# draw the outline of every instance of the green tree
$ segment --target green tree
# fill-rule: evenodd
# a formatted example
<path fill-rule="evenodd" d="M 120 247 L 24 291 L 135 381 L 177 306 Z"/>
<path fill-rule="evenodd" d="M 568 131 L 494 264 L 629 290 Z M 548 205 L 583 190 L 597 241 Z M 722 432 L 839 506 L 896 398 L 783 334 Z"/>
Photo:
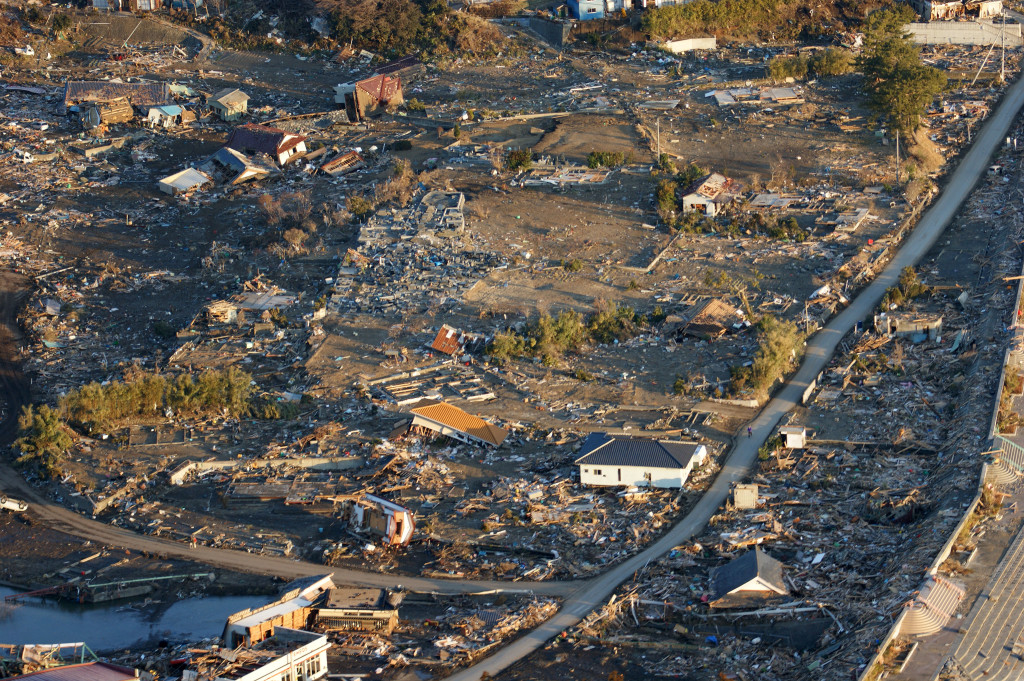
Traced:
<path fill-rule="evenodd" d="M 864 27 L 864 49 L 857 63 L 865 75 L 864 86 L 871 107 L 877 115 L 885 118 L 894 129 L 907 134 L 918 128 L 925 106 L 946 87 L 946 74 L 939 69 L 921 64 L 920 48 L 912 42 L 902 28 L 916 17 L 908 5 L 903 4 L 875 11 L 869 15 Z"/>
<path fill-rule="evenodd" d="M 673 214 L 677 207 L 677 196 L 678 184 L 672 180 L 662 179 L 658 184 L 656 189 L 655 196 L 659 215 L 664 221 L 669 222 L 673 219 Z"/>
<path fill-rule="evenodd" d="M 71 438 L 65 430 L 57 411 L 44 404 L 37 409 L 30 405 L 23 408 L 18 420 L 20 438 L 15 441 L 15 445 L 23 454 L 15 461 L 19 466 L 35 465 L 44 477 L 53 478 L 60 475 L 60 465 L 73 442 Z"/>

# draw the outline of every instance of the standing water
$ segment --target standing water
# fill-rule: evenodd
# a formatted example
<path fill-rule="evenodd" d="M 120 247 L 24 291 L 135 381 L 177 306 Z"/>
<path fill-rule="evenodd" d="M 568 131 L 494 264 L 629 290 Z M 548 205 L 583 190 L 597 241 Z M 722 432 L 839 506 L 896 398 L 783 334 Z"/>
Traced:
<path fill-rule="evenodd" d="M 15 607 L 4 607 L 2 598 L 18 591 L 0 586 L 0 644 L 32 644 L 84 642 L 95 652 L 121 650 L 149 641 L 167 640 L 184 642 L 219 636 L 229 615 L 244 609 L 262 605 L 266 598 L 259 596 L 235 596 L 192 598 L 177 601 L 154 618 L 154 607 L 122 602 L 94 604 L 80 604 L 57 600 L 32 598 L 22 601 Z"/>

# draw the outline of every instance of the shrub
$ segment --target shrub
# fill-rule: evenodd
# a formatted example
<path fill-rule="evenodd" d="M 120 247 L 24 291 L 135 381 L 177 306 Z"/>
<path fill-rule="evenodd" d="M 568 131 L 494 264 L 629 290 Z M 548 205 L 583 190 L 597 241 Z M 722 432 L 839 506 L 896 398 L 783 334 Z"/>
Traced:
<path fill-rule="evenodd" d="M 410 112 L 421 112 L 425 111 L 425 104 L 416 98 L 414 97 L 405 102 L 405 108 Z"/>
<path fill-rule="evenodd" d="M 510 150 L 506 156 L 504 165 L 507 170 L 515 172 L 520 170 L 524 171 L 528 170 L 532 167 L 533 155 L 532 149 L 528 148 L 524 149 Z"/>
<path fill-rule="evenodd" d="M 588 167 L 594 169 L 602 167 L 613 168 L 623 165 L 627 160 L 627 155 L 621 152 L 592 151 L 587 158 L 587 163 Z"/>
<path fill-rule="evenodd" d="M 784 80 L 787 78 L 793 78 L 797 80 L 802 80 L 806 78 L 808 71 L 808 61 L 805 57 L 797 55 L 798 56 L 782 56 L 773 58 L 769 64 L 769 75 L 774 80 Z"/>
<path fill-rule="evenodd" d="M 567 261 L 563 259 L 561 263 L 563 269 L 569 272 L 580 272 L 583 268 L 583 261 L 577 258 L 575 258 Z"/>
<path fill-rule="evenodd" d="M 808 66 L 818 77 L 828 77 L 842 75 L 853 71 L 853 54 L 847 50 L 838 48 L 828 48 L 823 51 L 819 52 L 810 58 Z"/>
<path fill-rule="evenodd" d="M 908 300 L 930 293 L 931 289 L 920 280 L 914 268 L 909 266 L 902 270 L 897 284 L 887 290 L 881 302 L 881 311 L 887 311 L 893 305 L 899 305 Z"/>
<path fill-rule="evenodd" d="M 152 329 L 154 334 L 159 337 L 166 340 L 172 339 L 176 337 L 177 331 L 175 327 L 167 322 L 160 320 L 158 320 L 153 323 Z"/>
<path fill-rule="evenodd" d="M 759 397 L 764 396 L 775 381 L 783 377 L 794 368 L 802 355 L 804 338 L 794 322 L 780 320 L 770 315 L 765 315 L 757 324 L 758 349 L 750 366 L 735 366 L 730 368 L 731 377 L 730 391 L 734 396 L 752 390 Z"/>

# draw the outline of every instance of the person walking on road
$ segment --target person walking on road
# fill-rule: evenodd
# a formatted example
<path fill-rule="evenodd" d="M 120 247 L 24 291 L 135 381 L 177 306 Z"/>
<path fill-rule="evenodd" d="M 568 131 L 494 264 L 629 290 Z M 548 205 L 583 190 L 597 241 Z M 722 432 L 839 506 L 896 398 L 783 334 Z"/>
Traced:
<path fill-rule="evenodd" d="M 748 438 L 752 437 L 752 427 L 750 427 L 748 426 L 747 430 L 748 434 Z"/>

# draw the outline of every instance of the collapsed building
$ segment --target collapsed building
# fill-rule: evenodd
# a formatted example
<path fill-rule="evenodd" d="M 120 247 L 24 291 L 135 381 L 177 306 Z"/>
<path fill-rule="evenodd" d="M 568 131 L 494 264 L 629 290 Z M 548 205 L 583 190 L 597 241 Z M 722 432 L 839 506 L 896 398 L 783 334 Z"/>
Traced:
<path fill-rule="evenodd" d="M 256 646 L 283 630 L 314 630 L 318 632 L 341 631 L 365 631 L 388 635 L 399 625 L 398 607 L 402 600 L 402 595 L 383 589 L 340 588 L 334 585 L 330 574 L 293 581 L 294 588 L 286 592 L 278 599 L 260 608 L 243 610 L 230 616 L 226 622 L 222 637 L 223 643 L 233 649 Z"/>
<path fill-rule="evenodd" d="M 968 17 L 981 19 L 1000 16 L 1003 10 L 1002 0 L 909 0 L 910 4 L 924 21 L 945 20 Z"/>
<path fill-rule="evenodd" d="M 345 109 L 347 115 L 350 121 L 356 122 L 364 120 L 368 116 L 377 112 L 402 105 L 404 101 L 401 78 L 382 74 L 352 83 L 335 86 L 335 104 Z"/>

